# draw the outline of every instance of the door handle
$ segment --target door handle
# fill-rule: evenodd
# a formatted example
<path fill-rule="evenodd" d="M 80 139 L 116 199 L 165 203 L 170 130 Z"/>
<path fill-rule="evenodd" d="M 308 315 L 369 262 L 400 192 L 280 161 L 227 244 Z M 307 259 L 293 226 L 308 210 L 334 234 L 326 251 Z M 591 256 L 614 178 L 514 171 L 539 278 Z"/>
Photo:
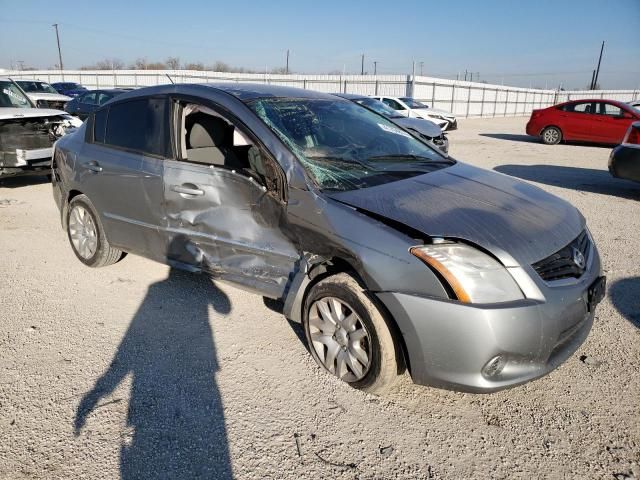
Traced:
<path fill-rule="evenodd" d="M 204 191 L 195 185 L 191 184 L 184 184 L 182 185 L 172 185 L 171 190 L 177 193 L 185 195 L 194 196 L 204 196 Z"/>
<path fill-rule="evenodd" d="M 87 162 L 83 164 L 87 169 L 96 173 L 99 173 L 103 171 L 103 168 L 96 162 Z"/>

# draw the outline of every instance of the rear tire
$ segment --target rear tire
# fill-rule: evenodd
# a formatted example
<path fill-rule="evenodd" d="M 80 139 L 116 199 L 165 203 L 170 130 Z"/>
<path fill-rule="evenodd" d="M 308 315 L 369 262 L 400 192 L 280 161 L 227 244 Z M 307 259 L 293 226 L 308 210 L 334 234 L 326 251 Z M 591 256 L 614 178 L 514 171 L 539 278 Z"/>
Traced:
<path fill-rule="evenodd" d="M 544 128 L 541 134 L 541 138 L 544 144 L 551 145 L 556 145 L 562 141 L 562 131 L 558 127 L 552 126 Z"/>
<path fill-rule="evenodd" d="M 350 274 L 340 273 L 323 279 L 312 287 L 305 301 L 303 316 L 303 326 L 310 351 L 315 361 L 328 372 L 340 378 L 354 388 L 371 393 L 379 394 L 389 389 L 397 380 L 402 353 L 389 325 L 380 310 L 364 292 L 364 288 Z"/>
<path fill-rule="evenodd" d="M 74 197 L 70 202 L 67 211 L 67 235 L 73 251 L 77 258 L 86 265 L 93 268 L 104 267 L 115 263 L 124 257 L 124 253 L 118 249 L 111 247 L 106 237 L 100 220 L 89 198 L 82 194 Z"/>

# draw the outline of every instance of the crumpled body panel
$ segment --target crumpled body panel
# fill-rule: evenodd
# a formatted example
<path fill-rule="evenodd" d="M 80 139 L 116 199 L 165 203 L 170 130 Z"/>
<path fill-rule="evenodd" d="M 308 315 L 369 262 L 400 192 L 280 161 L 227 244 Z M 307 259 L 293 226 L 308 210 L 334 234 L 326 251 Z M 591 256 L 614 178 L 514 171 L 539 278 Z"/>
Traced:
<path fill-rule="evenodd" d="M 164 169 L 165 187 L 165 205 L 169 234 L 168 259 L 185 267 L 210 273 L 217 278 L 230 281 L 273 298 L 282 298 L 291 276 L 295 273 L 300 256 L 292 240 L 285 235 L 287 228 L 283 228 L 285 211 L 279 201 L 252 180 L 238 173 L 217 168 L 167 161 Z M 202 191 L 202 195 L 190 195 L 174 191 L 175 186 L 184 186 Z"/>

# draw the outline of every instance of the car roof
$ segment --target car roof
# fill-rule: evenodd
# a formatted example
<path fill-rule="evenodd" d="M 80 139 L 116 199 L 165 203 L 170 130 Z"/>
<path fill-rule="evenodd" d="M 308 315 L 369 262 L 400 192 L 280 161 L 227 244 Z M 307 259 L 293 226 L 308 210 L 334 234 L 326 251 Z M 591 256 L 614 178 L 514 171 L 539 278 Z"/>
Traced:
<path fill-rule="evenodd" d="M 604 102 L 613 104 L 619 106 L 624 106 L 628 107 L 629 105 L 624 102 L 616 100 L 612 100 L 604 98 L 587 98 L 581 99 L 572 100 L 558 104 L 557 106 L 572 104 L 576 103 L 589 102 L 593 102 L 600 103 Z"/>
<path fill-rule="evenodd" d="M 208 93 L 223 93 L 234 97 L 243 102 L 247 102 L 260 98 L 298 98 L 336 100 L 336 96 L 325 93 L 291 87 L 262 84 L 226 82 L 222 83 L 191 83 L 167 84 L 141 88 L 136 90 L 123 92 L 116 101 L 119 102 L 140 97 L 175 93 L 196 94 L 206 97 Z"/>
<path fill-rule="evenodd" d="M 340 97 L 346 99 L 350 100 L 354 100 L 372 98 L 365 95 L 358 94 L 344 93 L 333 93 L 332 95 Z"/>
<path fill-rule="evenodd" d="M 207 87 L 223 91 L 235 96 L 244 102 L 258 98 L 278 97 L 283 98 L 298 98 L 321 99 L 335 99 L 334 95 L 299 88 L 267 84 L 247 83 L 208 83 L 203 85 Z"/>

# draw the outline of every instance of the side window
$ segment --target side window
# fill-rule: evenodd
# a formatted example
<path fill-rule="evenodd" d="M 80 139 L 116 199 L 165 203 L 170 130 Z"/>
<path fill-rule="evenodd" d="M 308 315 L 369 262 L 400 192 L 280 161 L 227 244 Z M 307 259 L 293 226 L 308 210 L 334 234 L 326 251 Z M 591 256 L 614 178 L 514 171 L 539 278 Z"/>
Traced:
<path fill-rule="evenodd" d="M 96 104 L 96 93 L 89 93 L 82 96 L 80 102 L 85 104 L 94 105 Z"/>
<path fill-rule="evenodd" d="M 100 105 L 102 105 L 112 98 L 112 95 L 107 93 L 101 92 L 100 94 L 99 92 L 97 104 Z"/>
<path fill-rule="evenodd" d="M 592 102 L 582 102 L 579 103 L 567 105 L 570 109 L 566 111 L 572 111 L 576 113 L 582 113 L 591 114 L 595 113 L 595 104 Z"/>
<path fill-rule="evenodd" d="M 145 99 L 133 100 L 115 104 L 110 107 L 107 121 L 104 144 L 116 147 L 164 157 L 170 155 L 170 135 L 168 129 L 166 98 L 146 98 Z"/>
<path fill-rule="evenodd" d="M 232 170 L 251 179 L 268 190 L 274 192 L 281 192 L 280 180 L 276 166 L 273 160 L 265 155 L 245 130 L 234 125 L 234 123 L 213 110 L 199 105 L 188 104 L 183 107 L 180 125 L 181 133 L 178 137 L 181 142 L 182 160 Z"/>
<path fill-rule="evenodd" d="M 97 111 L 94 117 L 93 125 L 94 131 L 94 142 L 99 143 L 105 143 L 105 137 L 106 123 L 108 112 L 108 108 Z"/>
<path fill-rule="evenodd" d="M 395 110 L 404 110 L 404 107 L 394 100 L 389 98 L 383 98 L 382 101 L 389 106 Z"/>
<path fill-rule="evenodd" d="M 608 103 L 601 103 L 598 105 L 600 109 L 599 113 L 603 115 L 612 116 L 620 116 L 623 114 L 623 110 L 619 107 L 615 105 Z"/>

